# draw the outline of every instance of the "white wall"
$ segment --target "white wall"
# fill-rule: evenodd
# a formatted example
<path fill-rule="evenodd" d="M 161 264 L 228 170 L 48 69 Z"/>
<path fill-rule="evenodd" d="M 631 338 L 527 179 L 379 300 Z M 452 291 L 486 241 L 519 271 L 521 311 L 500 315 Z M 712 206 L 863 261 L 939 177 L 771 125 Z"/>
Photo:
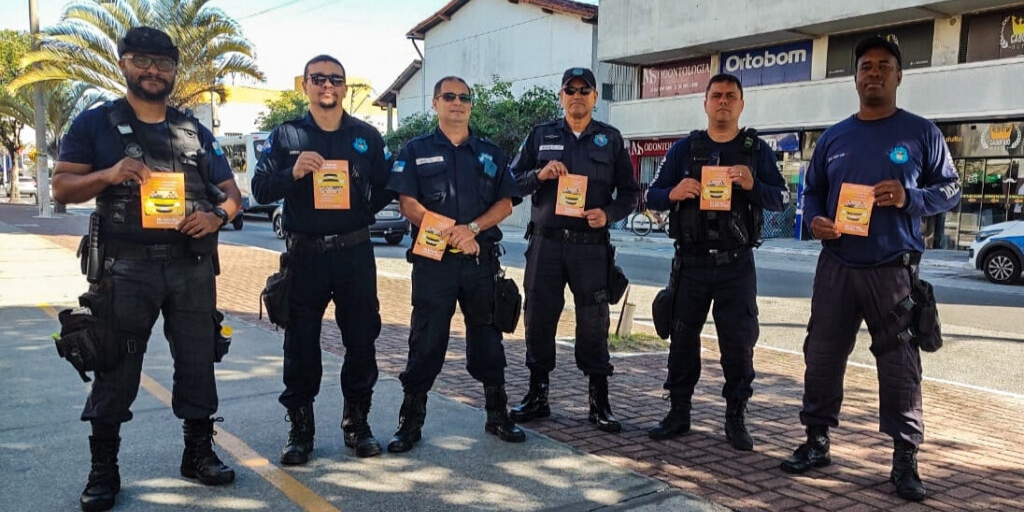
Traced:
<path fill-rule="evenodd" d="M 527 4 L 513 4 L 505 0 L 472 0 L 453 15 L 451 19 L 436 26 L 427 32 L 423 42 L 424 66 L 399 92 L 398 106 L 400 119 L 418 111 L 429 110 L 433 84 L 446 75 L 458 75 L 472 85 L 492 83 L 495 74 L 503 81 L 513 81 L 513 94 L 519 95 L 535 85 L 555 90 L 560 87 L 561 74 L 569 67 L 592 67 L 595 28 L 576 17 L 562 14 L 546 14 L 538 7 Z M 426 98 L 422 93 L 422 77 L 426 77 Z"/>

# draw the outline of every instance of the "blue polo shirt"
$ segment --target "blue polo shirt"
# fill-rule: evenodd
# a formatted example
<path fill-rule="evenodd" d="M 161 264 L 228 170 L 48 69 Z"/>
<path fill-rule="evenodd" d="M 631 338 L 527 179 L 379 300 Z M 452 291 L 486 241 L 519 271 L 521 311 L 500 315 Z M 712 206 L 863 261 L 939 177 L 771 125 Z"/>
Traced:
<path fill-rule="evenodd" d="M 840 189 L 843 183 L 859 184 L 873 186 L 884 180 L 899 180 L 905 189 L 907 198 L 903 208 L 876 207 L 872 210 L 868 236 L 841 235 L 838 239 L 822 241 L 823 249 L 850 267 L 869 267 L 894 261 L 902 252 L 912 251 L 923 252 L 925 248 L 920 231 L 921 218 L 947 211 L 955 207 L 961 198 L 959 178 L 942 133 L 931 121 L 900 109 L 885 119 L 864 121 L 852 116 L 827 129 L 818 140 L 805 179 L 803 216 L 808 228 L 816 215 L 835 219 Z"/>
<path fill-rule="evenodd" d="M 414 198 L 428 210 L 453 219 L 460 225 L 468 224 L 478 218 L 501 199 L 510 198 L 514 206 L 522 202 L 514 180 L 508 170 L 506 154 L 496 144 L 471 134 L 463 144 L 456 146 L 437 127 L 434 132 L 412 139 L 403 146 L 397 159 L 393 164 L 388 189 L 396 193 Z M 493 243 L 501 240 L 502 235 L 499 228 L 493 227 L 479 234 L 476 240 L 487 243 Z"/>

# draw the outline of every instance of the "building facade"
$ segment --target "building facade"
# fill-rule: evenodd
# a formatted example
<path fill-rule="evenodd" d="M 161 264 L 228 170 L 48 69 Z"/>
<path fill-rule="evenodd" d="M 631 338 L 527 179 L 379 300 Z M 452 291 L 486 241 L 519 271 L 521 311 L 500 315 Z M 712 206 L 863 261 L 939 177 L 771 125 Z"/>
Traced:
<path fill-rule="evenodd" d="M 781 168 L 796 198 L 816 140 L 825 128 L 853 114 L 859 106 L 853 79 L 853 46 L 860 38 L 878 34 L 900 44 L 905 67 L 897 101 L 899 106 L 935 121 L 944 132 L 964 185 L 963 200 L 956 210 L 932 220 L 935 247 L 964 249 L 982 226 L 1022 217 L 1024 201 L 1024 96 L 1018 87 L 1024 74 L 1024 3 L 993 0 L 864 0 L 860 2 L 823 1 L 809 9 L 807 2 L 797 0 L 713 2 L 694 0 L 603 0 L 597 52 L 598 60 L 635 70 L 633 83 L 613 84 L 634 94 L 617 97 L 610 107 L 610 119 L 629 140 L 641 183 L 649 185 L 666 150 L 674 141 L 707 124 L 702 102 L 708 77 L 721 71 L 737 75 L 743 81 L 746 104 L 741 123 L 758 129 L 776 150 Z M 768 218 L 765 236 L 801 236 L 797 204 L 788 211 Z"/>

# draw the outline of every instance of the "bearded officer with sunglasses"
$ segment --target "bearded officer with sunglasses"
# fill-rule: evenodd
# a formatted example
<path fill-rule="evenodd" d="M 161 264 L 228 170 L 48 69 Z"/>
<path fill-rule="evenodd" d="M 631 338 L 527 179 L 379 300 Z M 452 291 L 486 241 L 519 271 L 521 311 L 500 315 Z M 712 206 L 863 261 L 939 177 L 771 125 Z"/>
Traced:
<path fill-rule="evenodd" d="M 282 260 L 291 276 L 288 323 L 285 327 L 283 380 L 286 388 L 278 399 L 286 409 L 291 426 L 288 441 L 279 458 L 283 465 L 306 464 L 313 450 L 315 429 L 313 402 L 319 392 L 323 368 L 321 357 L 321 322 L 329 301 L 333 301 L 345 351 L 340 377 L 344 404 L 341 424 L 345 444 L 360 457 L 378 456 L 382 450 L 368 423 L 372 394 L 378 375 L 374 345 L 381 329 L 374 254 L 369 229 L 375 217 L 395 196 L 386 190 L 390 155 L 377 129 L 345 112 L 341 103 L 347 92 L 344 66 L 328 54 L 312 58 L 304 67 L 303 89 L 309 100 L 309 111 L 301 118 L 284 123 L 273 130 L 256 167 L 252 183 L 253 196 L 262 204 L 284 199 L 283 227 L 287 234 L 288 257 Z"/>
<path fill-rule="evenodd" d="M 521 193 L 532 195 L 531 221 L 527 233 L 529 244 L 526 252 L 525 289 L 526 364 L 531 373 L 529 391 L 511 415 L 515 422 L 526 422 L 551 415 L 548 403 L 549 374 L 555 367 L 555 338 L 557 325 L 564 305 L 564 290 L 567 282 L 575 299 L 576 323 L 575 357 L 577 366 L 589 379 L 589 421 L 602 431 L 617 432 L 622 428 L 612 413 L 608 398 L 608 379 L 613 371 L 608 349 L 609 313 L 608 269 L 612 258 L 609 230 L 611 224 L 626 217 L 635 207 L 640 189 L 620 131 L 591 117 L 598 97 L 595 77 L 590 69 L 570 68 L 563 73 L 560 97 L 566 118 L 537 126 L 524 142 L 511 167 Z M 581 218 L 555 214 L 559 177 L 569 174 L 585 176 L 587 180 L 584 208 Z"/>
<path fill-rule="evenodd" d="M 435 84 L 432 106 L 437 113 L 438 125 L 434 132 L 412 139 L 403 147 L 392 169 L 389 188 L 399 194 L 402 211 L 415 227 L 414 236 L 424 227 L 424 219 L 429 211 L 451 219 L 456 223 L 440 234 L 448 239 L 448 246 L 439 261 L 409 252 L 412 269 L 412 313 L 407 367 L 400 375 L 404 393 L 397 432 L 388 445 L 388 452 L 407 452 L 420 440 L 426 414 L 427 394 L 443 366 L 449 341 L 451 321 L 457 302 L 463 312 L 466 328 L 466 365 L 470 375 L 484 385 L 487 417 L 484 430 L 507 442 L 524 442 L 526 434 L 508 418 L 504 371 L 506 364 L 501 332 L 494 324 L 495 298 L 495 277 L 499 271 L 497 244 L 503 238 L 498 223 L 508 216 L 519 199 L 515 184 L 507 169 L 507 158 L 499 146 L 472 134 L 469 127 L 472 105 L 470 88 L 460 77 L 446 76 Z"/>
<path fill-rule="evenodd" d="M 173 413 L 184 421 L 184 445 L 180 473 L 205 485 L 230 484 L 236 475 L 212 451 L 212 438 L 218 399 L 214 375 L 215 349 L 215 288 L 217 231 L 239 212 L 241 198 L 230 168 L 211 132 L 192 117 L 167 106 L 167 98 L 174 88 L 180 52 L 167 34 L 149 27 L 131 28 L 118 43 L 119 66 L 127 85 L 126 97 L 80 114 L 63 139 L 53 181 L 54 199 L 62 203 L 80 203 L 96 198 L 91 241 L 99 240 L 88 252 L 95 273 L 89 271 L 91 309 L 119 346 L 120 362 L 108 371 L 97 371 L 81 420 L 91 422 L 91 471 L 80 499 L 81 509 L 88 512 L 112 509 L 121 487 L 118 462 L 120 424 L 132 420 L 130 408 L 137 396 L 146 344 L 159 313 L 164 315 L 164 330 L 174 362 Z M 183 220 L 166 228 L 145 227 L 144 217 L 155 215 L 154 206 L 144 204 L 140 185 L 173 174 L 184 183 Z"/>

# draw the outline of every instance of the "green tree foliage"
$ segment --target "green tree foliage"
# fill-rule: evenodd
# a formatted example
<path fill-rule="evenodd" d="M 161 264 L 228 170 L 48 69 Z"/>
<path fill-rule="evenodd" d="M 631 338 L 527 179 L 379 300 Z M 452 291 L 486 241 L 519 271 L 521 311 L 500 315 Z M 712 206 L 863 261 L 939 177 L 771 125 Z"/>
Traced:
<path fill-rule="evenodd" d="M 276 100 L 266 100 L 267 111 L 261 112 L 257 117 L 257 121 L 258 129 L 262 131 L 269 131 L 286 121 L 303 116 L 308 109 L 309 105 L 308 99 L 303 93 L 296 91 L 284 91 Z"/>
<path fill-rule="evenodd" d="M 254 47 L 243 35 L 240 25 L 220 9 L 209 5 L 212 0 L 77 0 L 66 5 L 60 23 L 44 29 L 39 49 L 28 53 L 22 63 L 28 70 L 9 85 L 11 89 L 23 88 L 38 82 L 59 81 L 76 81 L 92 85 L 102 93 L 119 96 L 125 92 L 124 80 L 118 66 L 117 43 L 130 28 L 142 25 L 155 27 L 168 33 L 181 51 L 176 87 L 168 100 L 172 106 L 190 107 L 203 102 L 205 92 L 217 93 L 221 99 L 225 99 L 225 88 L 219 82 L 222 77 L 233 74 L 262 81 L 265 77 L 254 61 Z"/>
<path fill-rule="evenodd" d="M 32 108 L 28 90 L 12 93 L 7 90 L 6 86 L 17 77 L 22 68 L 21 61 L 25 54 L 30 50 L 31 42 L 30 36 L 26 33 L 10 30 L 0 30 L 0 145 L 11 155 L 15 165 L 14 176 L 16 176 L 20 165 L 20 159 L 16 157 L 22 146 L 20 140 L 20 133 L 25 124 L 32 122 Z"/>
<path fill-rule="evenodd" d="M 521 144 L 536 125 L 556 119 L 560 114 L 560 108 L 555 91 L 535 86 L 518 98 L 513 95 L 510 82 L 503 82 L 496 75 L 491 85 L 479 84 L 473 87 L 473 107 L 470 120 L 470 126 L 474 134 L 491 140 L 500 146 L 511 159 L 515 156 Z M 397 155 L 400 148 L 405 142 L 415 137 L 431 131 L 437 126 L 437 116 L 432 112 L 414 114 L 404 119 L 398 129 L 386 135 L 384 139 L 392 153 Z"/>

